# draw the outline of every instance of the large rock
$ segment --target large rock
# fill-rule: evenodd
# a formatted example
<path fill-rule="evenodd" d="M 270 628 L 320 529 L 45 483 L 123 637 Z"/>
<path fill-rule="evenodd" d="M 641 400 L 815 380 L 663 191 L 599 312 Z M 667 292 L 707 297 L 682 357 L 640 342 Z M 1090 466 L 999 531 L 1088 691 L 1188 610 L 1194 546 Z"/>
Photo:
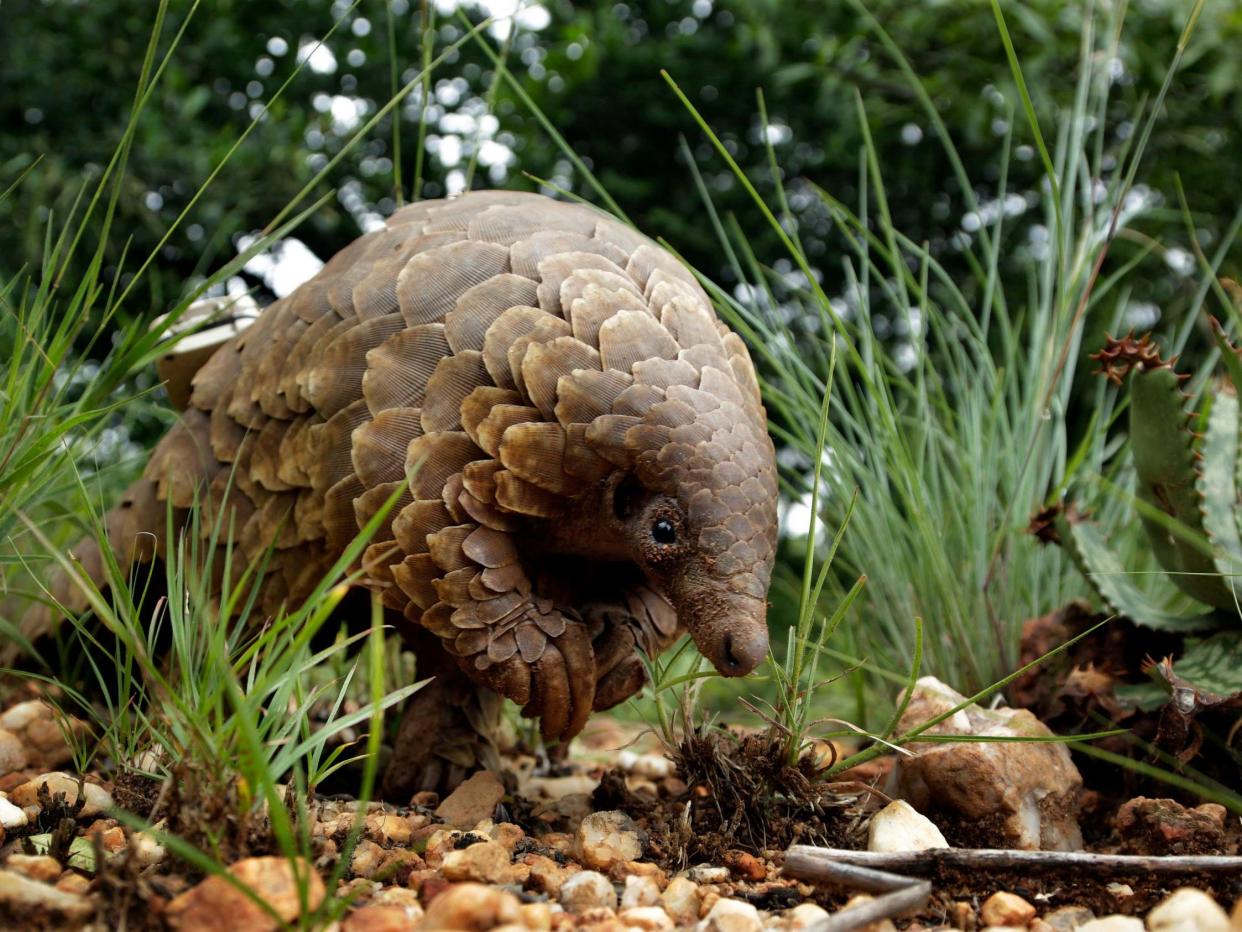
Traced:
<path fill-rule="evenodd" d="M 1223 854 L 1227 852 L 1226 810 L 1218 804 L 1205 804 L 1189 809 L 1172 799 L 1137 797 L 1123 804 L 1113 818 L 1121 853 L 1144 855 L 1204 855 Z"/>
<path fill-rule="evenodd" d="M 1231 932 L 1231 922 L 1224 909 L 1208 894 L 1196 888 L 1185 887 L 1177 890 L 1150 912 L 1146 921 L 1148 932 Z"/>
<path fill-rule="evenodd" d="M 954 843 L 969 846 L 1078 851 L 1083 845 L 1077 817 L 1081 778 L 1064 744 L 1053 742 L 971 742 L 936 744 L 913 743 L 907 747 L 915 756 L 899 758 L 890 778 L 889 795 L 906 799 L 917 809 L 933 818 Z M 928 734 L 988 736 L 1000 738 L 1052 736 L 1050 730 L 1026 710 L 986 709 L 971 704 L 930 729 Z M 917 682 L 914 694 L 898 726 L 898 734 L 910 730 L 962 704 L 964 697 L 931 676 Z"/>
<path fill-rule="evenodd" d="M 222 876 L 213 875 L 171 901 L 165 913 L 167 924 L 182 932 L 270 932 L 296 920 L 304 912 L 299 887 L 299 877 L 305 888 L 307 913 L 316 909 L 324 899 L 325 889 L 321 879 L 308 864 L 302 863 L 296 874 L 291 861 L 278 857 L 254 857 L 235 862 L 227 869 L 230 874 L 267 904 L 279 916 L 279 921 Z"/>

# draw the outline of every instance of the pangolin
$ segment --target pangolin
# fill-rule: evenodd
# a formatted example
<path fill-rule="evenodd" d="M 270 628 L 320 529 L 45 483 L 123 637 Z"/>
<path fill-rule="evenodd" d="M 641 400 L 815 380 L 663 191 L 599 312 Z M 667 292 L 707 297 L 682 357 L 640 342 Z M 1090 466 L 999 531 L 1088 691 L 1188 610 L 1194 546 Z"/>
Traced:
<path fill-rule="evenodd" d="M 397 793 L 465 771 L 454 753 L 431 765 L 457 706 L 484 687 L 521 705 L 550 741 L 578 734 L 591 711 L 618 703 L 641 687 L 644 673 L 635 648 L 654 654 L 687 628 L 700 650 L 723 675 L 747 674 L 767 654 L 766 595 L 776 544 L 777 477 L 755 371 L 742 340 L 719 321 L 696 279 L 669 251 L 598 210 L 529 193 L 488 191 L 413 204 L 336 254 L 314 278 L 264 310 L 252 326 L 222 345 L 194 376 L 189 404 L 108 519 L 110 541 L 123 565 L 164 553 L 167 507 L 181 523 L 196 500 L 232 534 L 227 543 L 257 564 L 270 547 L 260 605 L 266 613 L 304 597 L 367 521 L 399 490 L 399 498 L 361 558 L 364 579 L 417 648 L 420 670 L 440 672 L 441 689 L 420 692 L 406 716 L 385 788 Z"/>

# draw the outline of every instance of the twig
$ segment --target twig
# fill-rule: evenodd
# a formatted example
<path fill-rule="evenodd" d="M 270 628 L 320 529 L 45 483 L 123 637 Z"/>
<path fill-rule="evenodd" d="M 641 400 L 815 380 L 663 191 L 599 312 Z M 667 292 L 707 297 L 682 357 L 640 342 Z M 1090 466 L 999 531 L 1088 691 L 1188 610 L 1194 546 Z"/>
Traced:
<path fill-rule="evenodd" d="M 837 881 L 844 865 L 920 875 L 926 875 L 941 867 L 982 870 L 1072 869 L 1077 872 L 1134 874 L 1139 873 L 1185 874 L 1192 873 L 1242 873 L 1242 856 L 1148 856 L 1049 851 L 1024 851 L 948 848 L 909 852 L 869 852 L 795 845 L 786 852 L 784 870 L 788 875 L 811 881 Z M 837 882 L 850 883 L 844 879 Z"/>
<path fill-rule="evenodd" d="M 928 901 L 932 886 L 929 881 L 909 882 L 908 878 L 897 878 L 903 881 L 906 885 L 874 899 L 844 909 L 810 926 L 807 932 L 846 932 L 867 927 L 871 924 L 922 908 Z"/>

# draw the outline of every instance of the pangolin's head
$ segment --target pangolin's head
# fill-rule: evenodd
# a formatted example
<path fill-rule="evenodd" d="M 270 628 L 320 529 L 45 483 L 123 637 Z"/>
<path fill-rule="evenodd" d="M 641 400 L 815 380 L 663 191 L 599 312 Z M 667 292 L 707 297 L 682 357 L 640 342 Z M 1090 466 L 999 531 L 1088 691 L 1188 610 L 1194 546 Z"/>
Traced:
<path fill-rule="evenodd" d="M 627 466 L 609 478 L 603 509 L 632 559 L 672 604 L 702 653 L 725 676 L 744 676 L 762 662 L 768 650 L 766 602 L 777 538 L 777 484 L 775 458 L 753 369 L 740 338 L 724 332 L 724 358 L 706 354 L 699 360 L 684 352 L 677 364 L 685 379 L 658 387 L 658 394 L 640 390 L 646 377 L 653 382 L 668 381 L 645 372 L 642 362 L 635 367 L 634 413 L 604 418 L 587 430 L 587 439 L 611 440 L 615 462 Z M 671 374 L 673 365 L 658 359 L 650 367 Z M 684 365 L 689 355 L 696 372 Z"/>

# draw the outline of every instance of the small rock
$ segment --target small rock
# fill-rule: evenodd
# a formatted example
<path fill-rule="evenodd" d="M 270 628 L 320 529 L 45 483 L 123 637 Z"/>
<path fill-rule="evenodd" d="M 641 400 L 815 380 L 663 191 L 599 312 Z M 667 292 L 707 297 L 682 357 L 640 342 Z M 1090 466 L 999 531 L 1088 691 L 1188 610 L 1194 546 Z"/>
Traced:
<path fill-rule="evenodd" d="M 521 907 L 521 920 L 525 928 L 539 932 L 547 932 L 553 928 L 553 913 L 551 904 L 544 902 L 536 902 L 534 903 L 524 903 Z"/>
<path fill-rule="evenodd" d="M 904 800 L 898 799 L 887 805 L 873 816 L 869 828 L 867 850 L 875 852 L 898 852 L 950 847 L 937 826 L 929 819 Z"/>
<path fill-rule="evenodd" d="M 582 821 L 575 836 L 574 853 L 586 866 L 606 871 L 616 863 L 638 859 L 642 854 L 642 844 L 636 824 L 628 815 L 619 811 L 604 811 L 588 814 Z"/>
<path fill-rule="evenodd" d="M 657 906 L 641 906 L 624 909 L 617 918 L 628 927 L 643 930 L 647 932 L 666 932 L 674 929 L 674 922 L 663 909 Z"/>
<path fill-rule="evenodd" d="M 1117 882 L 1110 882 L 1105 886 L 1105 890 L 1116 899 L 1121 900 L 1130 898 L 1134 895 L 1134 891 L 1131 885 Z"/>
<path fill-rule="evenodd" d="M 642 907 L 657 906 L 661 901 L 661 895 L 659 887 L 654 879 L 647 876 L 626 876 L 625 885 L 620 901 L 620 909 L 624 911 Z"/>
<path fill-rule="evenodd" d="M 63 891 L 53 886 L 33 880 L 15 871 L 0 870 L 0 914 L 24 915 L 49 914 L 60 917 L 67 923 L 80 923 L 94 912 L 94 906 L 88 898 L 79 894 Z"/>
<path fill-rule="evenodd" d="M 452 826 L 465 830 L 471 829 L 478 823 L 493 816 L 496 806 L 505 795 L 504 785 L 496 774 L 489 771 L 479 771 L 459 785 L 435 810 L 436 815 Z"/>
<path fill-rule="evenodd" d="M 519 842 L 525 838 L 525 832 L 520 826 L 510 823 L 501 823 L 494 826 L 489 833 L 495 841 L 505 847 L 508 851 L 512 852 Z"/>
<path fill-rule="evenodd" d="M 978 926 L 975 909 L 971 902 L 965 901 L 955 901 L 950 904 L 947 910 L 946 919 L 954 929 L 966 930 L 964 932 L 974 932 Z"/>
<path fill-rule="evenodd" d="M 555 898 L 559 896 L 562 885 L 573 874 L 570 869 L 543 855 L 530 854 L 523 857 L 522 863 L 528 866 L 528 888 Z"/>
<path fill-rule="evenodd" d="M 1036 915 L 1037 911 L 1035 907 L 1018 895 L 1007 892 L 997 892 L 988 898 L 981 907 L 980 916 L 985 925 L 994 926 L 1026 926 Z"/>
<path fill-rule="evenodd" d="M 58 879 L 63 871 L 63 867 L 56 859 L 46 855 L 27 855 L 14 853 L 9 856 L 5 863 L 7 868 L 17 871 L 34 880 L 46 883 L 50 883 Z"/>
<path fill-rule="evenodd" d="M 365 822 L 366 832 L 369 838 L 379 844 L 387 846 L 394 845 L 405 845 L 410 842 L 412 831 L 408 820 L 395 814 L 382 812 L 373 814 L 367 816 Z"/>
<path fill-rule="evenodd" d="M 697 884 L 717 884 L 727 882 L 730 878 L 730 873 L 727 867 L 708 865 L 698 865 L 691 868 L 685 872 L 686 877 Z"/>
<path fill-rule="evenodd" d="M 1122 804 L 1114 818 L 1114 826 L 1119 837 L 1121 853 L 1162 856 L 1224 853 L 1226 844 L 1226 811 L 1214 803 L 1188 809 L 1172 799 L 1137 797 Z"/>
<path fill-rule="evenodd" d="M 23 732 L 30 723 L 50 712 L 50 707 L 40 700 L 29 700 L 15 705 L 0 714 L 0 727 L 11 732 Z"/>
<path fill-rule="evenodd" d="M 1145 932 L 1143 921 L 1134 917 L 1117 914 L 1091 920 L 1078 927 L 1076 932 Z"/>
<path fill-rule="evenodd" d="M 470 845 L 464 849 L 449 851 L 443 858 L 441 869 L 446 879 L 453 882 L 466 881 L 476 881 L 484 883 L 503 884 L 511 881 L 513 872 L 511 867 L 509 851 L 502 845 L 494 841 L 487 841 Z"/>
<path fill-rule="evenodd" d="M 697 884 L 685 877 L 675 877 L 668 884 L 660 897 L 665 910 L 678 926 L 696 922 L 699 918 L 701 895 Z"/>
<path fill-rule="evenodd" d="M 767 869 L 761 860 L 746 852 L 738 850 L 729 850 L 723 856 L 724 864 L 731 872 L 742 880 L 756 883 L 764 880 L 767 875 Z"/>
<path fill-rule="evenodd" d="M 284 858 L 268 856 L 243 859 L 229 866 L 228 871 L 235 879 L 258 895 L 279 917 L 279 922 L 244 893 L 221 876 L 211 876 L 171 901 L 165 911 L 165 919 L 172 928 L 196 932 L 265 932 L 279 928 L 280 923 L 293 923 L 303 912 L 298 878 L 306 889 L 307 910 L 316 910 L 325 897 L 325 888 L 317 873 L 303 862 L 296 873 L 292 862 Z"/>
<path fill-rule="evenodd" d="M 793 931 L 807 929 L 829 918 L 830 913 L 817 904 L 808 902 L 800 904 L 787 912 L 785 917 L 789 924 L 789 929 Z"/>
<path fill-rule="evenodd" d="M 373 877 L 383 861 L 385 852 L 374 842 L 365 838 L 358 841 L 354 850 L 350 863 L 351 872 L 354 877 L 369 878 Z"/>
<path fill-rule="evenodd" d="M 711 909 L 698 928 L 702 932 L 762 932 L 763 925 L 757 910 L 753 905 L 735 899 L 721 898 Z"/>
<path fill-rule="evenodd" d="M 1149 932 L 1231 932 L 1231 923 L 1223 908 L 1210 896 L 1199 889 L 1185 887 L 1177 890 L 1148 913 L 1146 922 Z"/>
<path fill-rule="evenodd" d="M 167 852 L 163 845 L 156 840 L 155 836 L 148 832 L 144 831 L 132 834 L 129 845 L 138 866 L 145 867 L 160 863 L 166 858 Z"/>
<path fill-rule="evenodd" d="M 1066 906 L 1045 914 L 1042 918 L 1049 927 L 1057 932 L 1072 932 L 1096 918 L 1090 909 L 1080 906 Z"/>
<path fill-rule="evenodd" d="M 584 913 L 591 909 L 604 908 L 615 910 L 618 904 L 616 892 L 611 882 L 603 875 L 595 871 L 582 871 L 566 880 L 561 886 L 559 898 L 561 904 L 569 913 Z"/>
<path fill-rule="evenodd" d="M 37 798 L 40 786 L 46 785 L 53 797 L 59 794 L 69 803 L 75 803 L 79 798 L 79 781 L 67 774 L 60 772 L 51 772 L 40 776 L 21 785 L 9 793 L 9 801 L 27 811 L 28 816 L 37 815 L 41 808 Z M 85 802 L 78 818 L 86 818 L 96 816 L 113 807 L 113 800 L 110 794 L 99 785 L 87 782 L 80 786 L 85 798 Z"/>
<path fill-rule="evenodd" d="M 27 765 L 28 759 L 24 743 L 10 731 L 0 728 L 0 774 L 5 774 L 23 770 Z"/>
<path fill-rule="evenodd" d="M 90 890 L 92 883 L 90 878 L 76 871 L 65 871 L 56 882 L 55 887 L 64 892 L 73 894 L 84 895 Z"/>
<path fill-rule="evenodd" d="M 890 796 L 904 798 L 920 811 L 944 810 L 972 845 L 1023 849 L 1078 850 L 1083 846 L 1077 817 L 1082 780 L 1064 744 L 1053 742 L 971 742 L 922 745 L 914 756 L 898 760 L 890 777 Z M 929 734 L 1004 737 L 1052 736 L 1052 732 L 1027 709 L 985 709 L 972 703 L 931 729 Z M 900 733 L 918 726 L 964 702 L 964 697 L 931 676 L 917 681 L 911 700 L 897 727 Z"/>
<path fill-rule="evenodd" d="M 407 932 L 422 915 L 422 910 L 410 911 L 400 906 L 374 905 L 367 905 L 350 913 L 341 923 L 341 932 Z"/>
<path fill-rule="evenodd" d="M 25 827 L 28 823 L 28 818 L 23 810 L 8 800 L 4 795 L 0 794 L 0 829 L 15 829 Z"/>
<path fill-rule="evenodd" d="M 450 886 L 433 898 L 418 926 L 418 930 L 456 930 L 460 932 L 475 932 L 479 930 L 488 930 L 508 924 L 519 924 L 522 920 L 520 904 L 516 896 L 507 892 L 476 883 L 461 883 Z"/>

